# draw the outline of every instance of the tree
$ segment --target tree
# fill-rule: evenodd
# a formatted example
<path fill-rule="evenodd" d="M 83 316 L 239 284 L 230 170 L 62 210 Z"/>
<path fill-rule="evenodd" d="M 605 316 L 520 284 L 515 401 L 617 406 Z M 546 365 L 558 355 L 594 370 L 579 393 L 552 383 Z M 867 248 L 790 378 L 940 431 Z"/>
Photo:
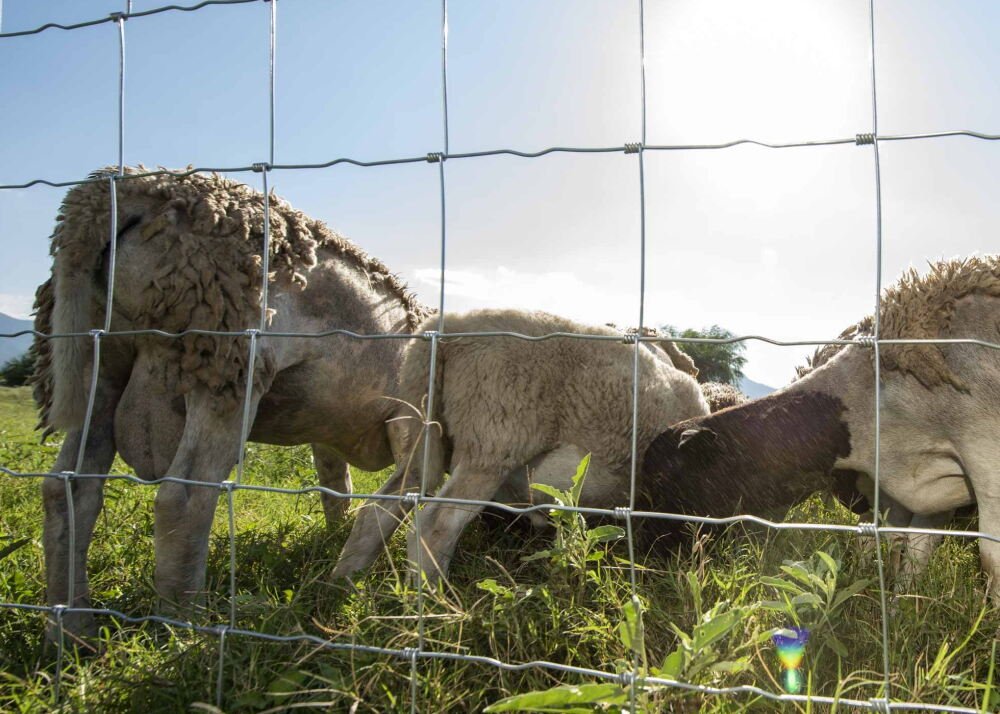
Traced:
<path fill-rule="evenodd" d="M 25 384 L 32 374 L 34 369 L 34 360 L 31 353 L 27 352 L 20 356 L 9 360 L 0 367 L 0 379 L 4 386 L 12 387 L 21 386 Z"/>
<path fill-rule="evenodd" d="M 699 371 L 698 379 L 702 382 L 719 382 L 738 386 L 740 380 L 744 377 L 742 369 L 747 360 L 743 355 L 746 346 L 742 341 L 731 343 L 686 343 L 679 345 L 694 361 Z M 678 337 L 728 339 L 734 337 L 734 334 L 718 325 L 713 325 L 707 329 L 697 330 L 690 328 L 681 331 L 671 325 L 666 325 L 661 328 L 662 332 Z"/>

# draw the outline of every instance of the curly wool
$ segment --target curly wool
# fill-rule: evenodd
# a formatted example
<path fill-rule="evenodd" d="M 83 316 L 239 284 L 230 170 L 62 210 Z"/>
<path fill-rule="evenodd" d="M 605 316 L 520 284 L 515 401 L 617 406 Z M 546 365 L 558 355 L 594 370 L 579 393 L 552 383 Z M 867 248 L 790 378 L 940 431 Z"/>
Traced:
<path fill-rule="evenodd" d="M 956 303 L 963 298 L 973 295 L 1000 297 L 1000 254 L 943 261 L 930 265 L 930 272 L 922 276 L 910 268 L 896 284 L 885 291 L 880 306 L 880 339 L 931 339 L 940 337 L 948 332 Z M 942 345 L 885 345 L 880 348 L 881 369 L 912 375 L 927 389 L 947 384 L 960 391 L 968 391 L 967 385 L 948 368 Z M 799 379 L 826 363 L 842 349 L 842 345 L 826 345 L 817 349 L 807 366 L 797 368 Z M 850 340 L 875 334 L 872 316 L 868 316 L 845 330 L 837 339 Z"/>
<path fill-rule="evenodd" d="M 734 386 L 729 384 L 717 382 L 706 382 L 699 385 L 712 413 L 731 407 L 741 405 L 750 401 L 747 395 Z"/>
<path fill-rule="evenodd" d="M 115 181 L 118 227 L 137 215 L 144 217 L 139 239 L 162 246 L 162 260 L 150 267 L 150 282 L 142 290 L 142 311 L 128 317 L 138 329 L 154 328 L 174 332 L 196 329 L 239 332 L 260 321 L 262 252 L 264 232 L 264 194 L 214 173 L 181 175 L 153 173 L 141 166 L 125 168 L 125 178 Z M 269 240 L 269 282 L 294 289 L 306 287 L 306 273 L 317 264 L 317 250 L 322 247 L 361 267 L 372 284 L 382 284 L 399 297 L 407 309 L 409 329 L 414 329 L 429 312 L 386 266 L 319 221 L 310 218 L 272 193 L 268 198 Z M 91 174 L 92 181 L 71 188 L 63 201 L 49 248 L 56 262 L 68 266 L 72 272 L 98 272 L 110 239 L 110 181 L 96 180 L 115 172 L 113 168 Z M 178 354 L 168 370 L 167 379 L 181 394 L 201 382 L 228 401 L 242 399 L 248 355 L 243 338 L 188 335 L 171 342 Z M 33 382 L 44 426 L 52 403 L 51 346 L 36 338 L 34 350 L 39 357 Z M 49 333 L 55 293 L 47 283 L 37 292 L 35 330 Z M 95 324 L 103 319 L 104 305 L 94 300 Z"/>
<path fill-rule="evenodd" d="M 28 381 L 31 387 L 34 400 L 39 410 L 39 420 L 35 428 L 43 430 L 42 441 L 53 431 L 49 425 L 49 413 L 51 409 L 53 396 L 52 371 L 52 349 L 50 340 L 41 338 L 36 335 L 28 352 L 33 364 L 33 372 Z M 51 280 L 47 280 L 36 289 L 33 311 L 35 316 L 34 330 L 47 333 L 51 330 L 51 317 L 54 304 L 54 298 Z"/>

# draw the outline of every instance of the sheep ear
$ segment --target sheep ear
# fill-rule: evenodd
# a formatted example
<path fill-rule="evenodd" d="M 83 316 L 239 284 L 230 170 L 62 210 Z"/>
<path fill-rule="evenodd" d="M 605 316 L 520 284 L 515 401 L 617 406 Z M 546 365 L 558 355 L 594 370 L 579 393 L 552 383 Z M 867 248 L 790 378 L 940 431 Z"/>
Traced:
<path fill-rule="evenodd" d="M 678 448 L 682 448 L 694 440 L 703 440 L 707 439 L 714 440 L 716 436 L 715 432 L 707 428 L 690 428 L 683 431 L 680 436 L 678 443 Z"/>

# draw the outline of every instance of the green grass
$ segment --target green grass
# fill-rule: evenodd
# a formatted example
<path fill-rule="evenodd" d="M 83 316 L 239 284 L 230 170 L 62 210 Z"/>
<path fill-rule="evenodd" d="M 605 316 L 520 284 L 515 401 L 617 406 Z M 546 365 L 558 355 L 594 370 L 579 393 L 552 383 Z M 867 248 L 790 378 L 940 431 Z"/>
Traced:
<path fill-rule="evenodd" d="M 711 645 L 713 661 L 740 661 L 739 671 L 701 671 L 697 682 L 725 686 L 749 683 L 778 692 L 781 669 L 767 633 L 790 623 L 790 616 L 761 606 L 780 594 L 770 577 L 795 582 L 781 567 L 785 560 L 818 562 L 816 551 L 828 552 L 841 563 L 832 582 L 836 593 L 858 583 L 859 592 L 833 611 L 801 605 L 793 611 L 815 629 L 803 666 L 812 693 L 865 699 L 879 695 L 882 665 L 879 596 L 875 570 L 873 557 L 850 535 L 810 532 L 749 534 L 736 527 L 725 532 L 689 533 L 678 546 L 641 554 L 638 587 L 645 616 L 641 648 L 652 672 L 682 641 L 676 630 L 690 634 L 711 609 L 738 611 L 725 635 Z M 426 599 L 428 649 L 490 656 L 509 662 L 545 660 L 610 671 L 628 670 L 632 654 L 618 627 L 631 596 L 624 544 L 595 546 L 584 571 L 549 557 L 523 563 L 522 557 L 552 547 L 552 538 L 475 522 L 462 539 L 447 589 Z M 399 648 L 417 646 L 416 596 L 406 584 L 402 538 L 394 538 L 391 558 L 381 558 L 351 594 L 333 585 L 327 577 L 351 523 L 327 531 L 318 496 L 236 493 L 238 626 L 272 634 L 312 633 L 336 641 Z M 99 654 L 68 653 L 61 703 L 52 699 L 53 662 L 42 646 L 43 615 L 0 609 L 0 711 L 119 711 L 174 712 L 211 709 L 215 701 L 219 638 L 156 624 L 123 625 L 105 618 Z M 949 538 L 933 559 L 929 572 L 897 603 L 890 622 L 893 698 L 996 710 L 1000 705 L 992 659 L 1000 612 L 988 605 L 975 543 Z M 407 711 L 410 704 L 410 664 L 396 658 L 229 636 L 226 641 L 222 710 L 233 712 L 336 710 L 366 712 Z M 111 481 L 90 555 L 94 605 L 138 615 L 153 614 L 152 488 Z M 40 480 L 0 476 L 0 552 L 25 542 L 0 559 L 0 602 L 44 604 Z M 509 695 L 587 681 L 538 668 L 513 673 L 474 663 L 421 660 L 417 695 L 421 711 L 477 711 Z M 0 464 L 21 472 L 51 469 L 59 443 L 38 445 L 29 393 L 24 389 L 0 389 Z M 315 483 L 308 450 L 250 446 L 248 472 L 251 482 L 293 487 Z M 657 710 L 725 712 L 810 710 L 746 697 L 704 697 L 671 689 L 644 694 L 643 706 Z M 209 613 L 197 621 L 223 624 L 228 616 L 228 541 L 224 501 L 220 501 L 209 562 Z M 811 499 L 788 518 L 849 523 L 849 515 Z M 354 474 L 357 490 L 375 490 L 385 474 Z"/>

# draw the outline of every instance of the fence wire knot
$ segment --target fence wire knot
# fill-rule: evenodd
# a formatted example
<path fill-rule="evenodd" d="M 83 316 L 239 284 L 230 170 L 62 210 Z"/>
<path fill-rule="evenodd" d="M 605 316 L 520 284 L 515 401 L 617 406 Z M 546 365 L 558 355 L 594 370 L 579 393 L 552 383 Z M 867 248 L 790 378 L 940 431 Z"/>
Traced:
<path fill-rule="evenodd" d="M 637 154 L 641 151 L 644 145 L 640 142 L 626 142 L 624 145 L 624 154 Z"/>
<path fill-rule="evenodd" d="M 887 698 L 872 698 L 869 700 L 870 708 L 874 711 L 883 714 L 890 714 L 891 708 Z"/>
<path fill-rule="evenodd" d="M 416 492 L 410 492 L 402 495 L 402 502 L 408 504 L 413 507 L 415 507 L 419 504 L 420 500 L 420 494 Z"/>
<path fill-rule="evenodd" d="M 432 341 L 438 337 L 440 333 L 434 330 L 430 330 L 422 333 L 421 336 L 423 340 Z"/>
<path fill-rule="evenodd" d="M 862 536 L 873 537 L 877 535 L 877 524 L 874 522 L 863 522 L 858 524 L 857 529 L 858 534 Z"/>
<path fill-rule="evenodd" d="M 102 329 L 91 329 L 88 334 L 93 338 L 98 339 L 107 333 Z"/>
<path fill-rule="evenodd" d="M 431 152 L 426 155 L 426 161 L 429 163 L 439 163 L 444 161 L 444 154 L 440 152 Z"/>
<path fill-rule="evenodd" d="M 618 519 L 625 520 L 629 518 L 631 513 L 631 508 L 627 506 L 618 506 L 613 509 L 614 516 Z"/>
<path fill-rule="evenodd" d="M 875 137 L 874 133 L 860 133 L 856 135 L 856 145 L 860 146 L 863 145 L 873 145 L 875 142 Z"/>
<path fill-rule="evenodd" d="M 249 328 L 244 331 L 245 336 L 252 338 L 258 338 L 261 334 L 260 329 L 256 328 Z"/>
<path fill-rule="evenodd" d="M 619 679 L 620 683 L 623 688 L 631 688 L 637 679 L 635 673 L 631 671 L 626 671 L 619 674 Z"/>
<path fill-rule="evenodd" d="M 256 162 L 251 165 L 252 171 L 259 173 L 265 173 L 271 170 L 272 167 L 270 163 L 266 162 Z"/>
<path fill-rule="evenodd" d="M 412 647 L 407 647 L 402 650 L 401 654 L 403 658 L 409 660 L 413 664 L 415 664 L 419 653 L 419 649 Z"/>
<path fill-rule="evenodd" d="M 235 482 L 231 480 L 225 480 L 220 483 L 220 488 L 226 491 L 231 494 L 233 491 L 235 486 Z"/>
<path fill-rule="evenodd" d="M 854 342 L 859 345 L 867 347 L 874 347 L 876 342 L 876 338 L 871 335 L 863 335 L 855 338 Z"/>
<path fill-rule="evenodd" d="M 69 470 L 58 472 L 58 477 L 63 481 L 70 481 L 74 480 L 76 476 L 76 472 Z"/>
<path fill-rule="evenodd" d="M 636 344 L 639 340 L 639 335 L 635 332 L 626 332 L 622 337 L 622 344 L 632 345 Z"/>
<path fill-rule="evenodd" d="M 129 15 L 123 12 L 113 12 L 109 14 L 109 18 L 114 22 L 123 22 L 128 19 Z"/>

